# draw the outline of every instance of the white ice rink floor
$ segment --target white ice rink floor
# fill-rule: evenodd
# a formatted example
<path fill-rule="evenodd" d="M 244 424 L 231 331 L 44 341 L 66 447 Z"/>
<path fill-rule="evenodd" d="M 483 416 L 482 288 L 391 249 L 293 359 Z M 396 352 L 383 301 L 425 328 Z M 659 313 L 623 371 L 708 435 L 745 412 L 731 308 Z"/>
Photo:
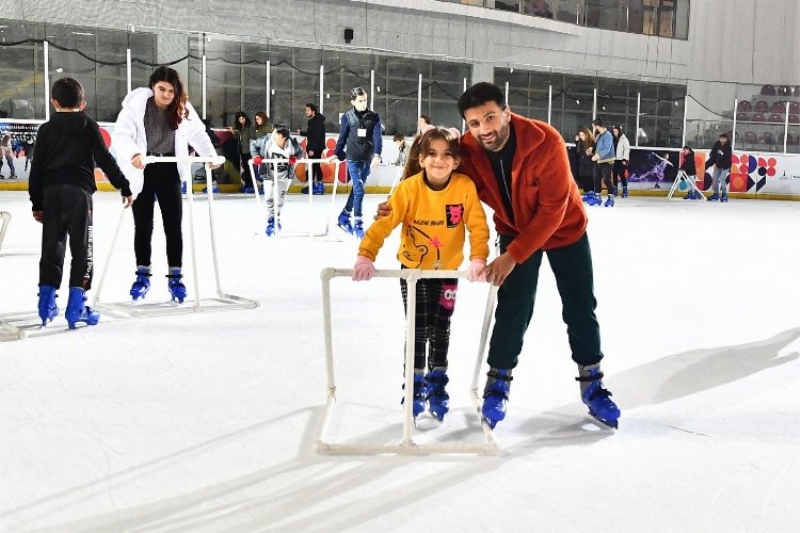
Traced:
<path fill-rule="evenodd" d="M 105 315 L 98 326 L 66 332 L 62 313 L 48 329 L 49 335 L 0 343 L 0 530 L 68 532 L 531 532 L 668 532 L 713 531 L 794 532 L 800 491 L 800 203 L 737 200 L 724 205 L 652 198 L 620 199 L 614 209 L 591 208 L 590 229 L 607 386 L 623 410 L 618 432 L 596 426 L 581 405 L 553 276 L 544 263 L 535 313 L 512 385 L 508 418 L 496 427 L 499 455 L 324 456 L 313 450 L 327 394 L 319 274 L 324 267 L 352 267 L 358 244 L 352 239 L 269 238 L 254 233 L 261 217 L 252 198 L 228 195 L 215 203 L 223 291 L 259 300 L 258 309 L 126 319 Z M 342 442 L 398 443 L 402 436 L 403 315 L 398 280 L 378 279 L 361 284 L 335 278 L 332 292 L 338 397 L 331 437 Z M 452 410 L 442 426 L 422 419 L 414 438 L 439 442 L 476 442 L 481 431 L 468 397 L 487 286 L 462 282 L 454 319 L 450 358 Z M 14 214 L 0 258 L 0 318 L 36 311 L 40 227 L 31 219 L 27 193 L 1 192 L 0 209 Z M 107 274 L 103 300 L 125 302 L 133 278 L 132 221 L 127 218 Z M 96 284 L 102 273 L 120 208 L 116 193 L 95 194 Z M 285 208 L 285 232 L 324 228 L 328 202 L 309 210 L 305 196 L 291 196 Z M 202 293 L 213 294 L 206 200 L 195 202 Z M 157 214 L 150 303 L 167 300 L 164 242 Z M 387 241 L 377 268 L 396 269 L 396 236 Z M 364 212 L 371 214 L 381 197 L 368 196 Z M 192 271 L 187 238 L 184 269 Z M 59 301 L 63 313 L 68 292 L 62 287 Z"/>

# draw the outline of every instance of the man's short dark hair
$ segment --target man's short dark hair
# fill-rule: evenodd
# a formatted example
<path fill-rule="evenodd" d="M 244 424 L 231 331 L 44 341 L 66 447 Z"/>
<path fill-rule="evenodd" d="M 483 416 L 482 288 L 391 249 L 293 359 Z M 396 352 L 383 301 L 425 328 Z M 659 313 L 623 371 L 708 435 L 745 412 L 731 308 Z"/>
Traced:
<path fill-rule="evenodd" d="M 728 134 L 727 133 L 723 133 L 719 135 L 719 138 L 723 138 L 727 140 L 729 140 L 730 139 Z"/>
<path fill-rule="evenodd" d="M 368 93 L 361 87 L 356 87 L 351 90 L 351 101 L 356 99 L 359 96 L 365 95 Z"/>
<path fill-rule="evenodd" d="M 431 125 L 432 123 L 431 117 L 425 114 L 422 114 L 418 117 L 423 120 L 424 120 L 427 125 Z"/>
<path fill-rule="evenodd" d="M 603 121 L 601 119 L 597 118 L 598 119 L 593 120 L 592 125 L 595 126 L 604 127 Z"/>
<path fill-rule="evenodd" d="M 312 103 L 306 103 L 305 106 L 310 109 L 311 109 L 314 114 L 318 113 L 318 107 L 316 104 Z"/>
<path fill-rule="evenodd" d="M 489 102 L 496 102 L 501 109 L 506 108 L 505 96 L 499 87 L 489 82 L 479 82 L 467 89 L 460 97 L 458 101 L 458 109 L 462 118 L 465 118 L 465 114 L 466 110 L 484 105 Z"/>
<path fill-rule="evenodd" d="M 62 108 L 69 109 L 74 109 L 79 107 L 84 100 L 84 91 L 82 86 L 77 80 L 70 78 L 62 78 L 55 81 L 52 87 L 51 96 Z"/>
<path fill-rule="evenodd" d="M 286 138 L 290 138 L 290 132 L 289 128 L 285 125 L 279 125 L 275 127 L 275 133 L 282 136 Z"/>

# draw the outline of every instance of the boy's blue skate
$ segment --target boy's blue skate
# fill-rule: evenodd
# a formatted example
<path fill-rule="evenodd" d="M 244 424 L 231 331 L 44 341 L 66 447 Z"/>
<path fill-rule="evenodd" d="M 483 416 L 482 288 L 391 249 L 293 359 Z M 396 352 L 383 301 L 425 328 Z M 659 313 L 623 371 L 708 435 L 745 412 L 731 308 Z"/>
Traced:
<path fill-rule="evenodd" d="M 590 191 L 585 193 L 582 197 L 582 201 L 585 203 L 590 203 L 590 199 L 594 199 L 593 198 L 598 195 L 594 191 Z"/>
<path fill-rule="evenodd" d="M 413 406 L 412 404 L 413 417 L 415 418 L 425 410 L 426 397 L 427 393 L 427 384 L 424 376 L 421 371 L 415 370 L 414 377 Z M 405 395 L 401 401 L 401 405 L 403 405 L 405 400 Z M 402 388 L 405 389 L 405 383 Z"/>
<path fill-rule="evenodd" d="M 618 420 L 620 416 L 620 411 L 617 405 L 610 399 L 611 393 L 603 386 L 602 379 L 604 375 L 600 370 L 599 364 L 585 366 L 579 365 L 579 377 L 574 378 L 581 383 L 581 396 L 583 403 L 589 407 L 589 414 L 602 423 L 613 428 L 618 428 Z"/>
<path fill-rule="evenodd" d="M 622 194 L 622 198 L 627 198 L 629 195 L 627 186 L 623 186 Z"/>
<path fill-rule="evenodd" d="M 84 288 L 79 287 L 70 287 L 68 303 L 65 312 L 65 317 L 68 323 L 69 329 L 76 329 L 77 322 L 83 322 L 89 325 L 95 325 L 99 322 L 100 314 L 85 304 L 86 300 Z"/>
<path fill-rule="evenodd" d="M 170 273 L 166 276 L 169 279 L 168 286 L 173 301 L 183 302 L 186 297 L 187 293 L 185 285 L 181 281 L 182 278 L 181 269 L 173 266 L 169 271 Z"/>
<path fill-rule="evenodd" d="M 274 217 L 270 216 L 268 219 L 267 226 L 265 232 L 267 236 L 271 237 L 275 235 L 276 231 L 276 225 Z M 277 231 L 282 230 L 282 226 L 279 221 L 277 224 Z"/>
<path fill-rule="evenodd" d="M 684 200 L 695 200 L 700 199 L 700 195 L 694 189 L 690 189 L 684 198 Z"/>
<path fill-rule="evenodd" d="M 339 215 L 337 222 L 337 226 L 349 234 L 353 234 L 353 226 L 351 222 L 350 214 L 343 212 Z"/>
<path fill-rule="evenodd" d="M 499 369 L 492 368 L 487 374 L 488 378 L 485 386 L 481 411 L 482 415 L 489 425 L 493 429 L 497 423 L 505 418 L 510 390 L 511 370 Z"/>
<path fill-rule="evenodd" d="M 40 285 L 39 288 L 38 313 L 43 326 L 48 322 L 52 321 L 58 314 L 59 310 L 56 304 L 55 299 L 57 298 L 56 287 L 45 285 Z"/>
<path fill-rule="evenodd" d="M 610 195 L 607 198 L 606 202 L 603 204 L 605 208 L 606 207 L 614 207 L 615 203 L 614 197 Z"/>
<path fill-rule="evenodd" d="M 361 239 L 364 237 L 365 231 L 363 226 L 363 222 L 361 218 L 356 218 L 354 222 L 353 227 L 352 233 L 357 239 Z"/>
<path fill-rule="evenodd" d="M 592 193 L 592 195 L 588 197 L 586 201 L 587 205 L 592 206 L 598 206 L 602 205 L 602 198 L 600 194 L 596 193 Z"/>
<path fill-rule="evenodd" d="M 446 370 L 442 368 L 436 368 L 424 376 L 428 386 L 427 391 L 427 400 L 430 412 L 435 417 L 441 422 L 449 410 L 449 396 L 445 389 L 449 381 Z"/>
<path fill-rule="evenodd" d="M 149 267 L 138 266 L 136 273 L 136 278 L 130 290 L 130 294 L 135 302 L 140 298 L 144 298 L 149 290 L 150 286 L 150 282 L 149 278 L 151 275 Z"/>

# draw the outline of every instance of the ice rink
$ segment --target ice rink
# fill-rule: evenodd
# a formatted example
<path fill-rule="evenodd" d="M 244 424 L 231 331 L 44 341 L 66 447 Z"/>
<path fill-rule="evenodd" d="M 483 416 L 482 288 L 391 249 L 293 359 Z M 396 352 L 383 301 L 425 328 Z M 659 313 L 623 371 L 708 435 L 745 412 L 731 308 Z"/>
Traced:
<path fill-rule="evenodd" d="M 228 293 L 258 300 L 259 308 L 136 318 L 104 316 L 99 325 L 67 332 L 63 314 L 68 291 L 61 287 L 61 314 L 41 336 L 0 343 L 0 531 L 99 532 L 484 532 L 580 532 L 795 531 L 800 485 L 800 202 L 731 200 L 727 205 L 638 197 L 618 200 L 615 208 L 590 208 L 590 231 L 607 385 L 622 410 L 619 431 L 601 428 L 587 414 L 579 396 L 553 275 L 544 263 L 535 313 L 511 388 L 508 418 L 494 430 L 501 451 L 496 455 L 428 455 L 328 456 L 314 452 L 327 395 L 320 272 L 325 267 L 352 268 L 358 244 L 334 226 L 326 239 L 297 235 L 324 230 L 331 203 L 328 194 L 309 209 L 307 196 L 290 195 L 284 213 L 284 236 L 270 239 L 263 235 L 263 216 L 252 197 L 225 195 L 214 202 L 222 289 Z M 396 443 L 401 440 L 404 320 L 398 280 L 378 278 L 366 283 L 332 280 L 334 354 L 338 396 L 329 437 L 339 442 Z M 414 437 L 425 442 L 481 442 L 482 434 L 469 394 L 488 285 L 462 281 L 454 316 L 450 358 L 451 411 L 441 426 L 423 415 Z M 36 310 L 40 227 L 31 217 L 27 192 L 0 192 L 0 209 L 14 215 L 0 255 L 0 321 Z M 102 291 L 104 301 L 125 303 L 134 274 L 132 217 L 127 213 Z M 95 194 L 95 285 L 101 277 L 121 208 L 116 193 Z M 206 199 L 196 198 L 195 215 L 201 294 L 214 294 Z M 163 232 L 156 217 L 150 303 L 168 300 Z M 378 257 L 377 268 L 397 269 L 395 233 Z M 195 296 L 187 238 L 184 259 L 190 298 Z M 364 212 L 371 216 L 382 196 L 367 196 Z"/>

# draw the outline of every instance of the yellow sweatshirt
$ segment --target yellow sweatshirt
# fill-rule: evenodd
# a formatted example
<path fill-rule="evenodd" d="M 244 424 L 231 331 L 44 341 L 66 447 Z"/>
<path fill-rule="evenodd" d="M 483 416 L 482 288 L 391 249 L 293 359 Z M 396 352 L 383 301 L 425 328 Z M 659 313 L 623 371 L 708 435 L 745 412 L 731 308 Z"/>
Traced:
<path fill-rule="evenodd" d="M 462 174 L 453 173 L 447 186 L 441 191 L 430 190 L 421 173 L 402 181 L 389 200 L 391 214 L 380 219 L 370 226 L 360 244 L 359 254 L 374 261 L 385 240 L 399 224 L 403 224 L 398 260 L 408 268 L 428 270 L 457 270 L 464 259 L 465 228 L 469 230 L 470 248 L 470 259 L 487 259 L 489 254 L 489 230 L 484 212 L 474 184 L 470 178 Z"/>

